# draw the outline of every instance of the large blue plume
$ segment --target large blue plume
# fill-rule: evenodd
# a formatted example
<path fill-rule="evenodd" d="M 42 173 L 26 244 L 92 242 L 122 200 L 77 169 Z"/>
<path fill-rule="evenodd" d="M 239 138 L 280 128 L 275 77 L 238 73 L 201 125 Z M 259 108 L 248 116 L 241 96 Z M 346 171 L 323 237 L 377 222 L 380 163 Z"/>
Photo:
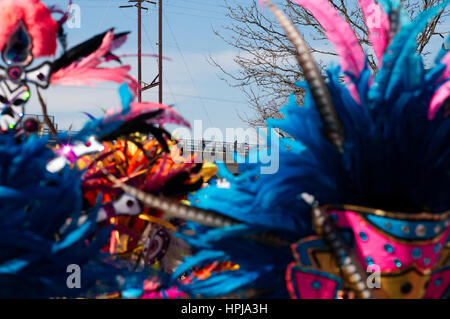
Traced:
<path fill-rule="evenodd" d="M 46 171 L 46 163 L 55 157 L 54 153 L 48 146 L 48 139 L 33 135 L 19 142 L 12 133 L 0 135 L 0 287 L 0 298 L 31 298 L 74 297 L 85 296 L 91 293 L 100 292 L 96 286 L 96 281 L 106 279 L 105 284 L 114 285 L 114 276 L 119 269 L 104 262 L 100 250 L 105 243 L 108 232 L 97 233 L 96 218 L 97 208 L 93 208 L 84 223 L 78 224 L 83 208 L 83 200 L 80 184 L 80 172 L 67 166 L 57 174 Z M 81 288 L 70 288 L 66 282 L 71 273 L 67 271 L 69 265 L 78 265 L 81 269 Z"/>
<path fill-rule="evenodd" d="M 279 170 L 271 175 L 260 174 L 262 164 L 244 165 L 239 176 L 233 176 L 222 164 L 218 173 L 229 181 L 229 187 L 213 182 L 189 198 L 196 207 L 216 211 L 245 223 L 245 232 L 236 232 L 231 228 L 198 231 L 197 227 L 190 226 L 197 234 L 187 239 L 197 252 L 179 267 L 182 272 L 193 266 L 202 266 L 214 259 L 233 261 L 241 265 L 239 272 L 230 271 L 180 287 L 193 295 L 217 296 L 251 288 L 271 288 L 275 291 L 285 291 L 283 280 L 274 279 L 274 274 L 283 279 L 283 272 L 291 259 L 285 249 L 261 247 L 247 237 L 247 233 L 267 231 L 295 240 L 314 234 L 310 214 L 310 207 L 299 198 L 302 193 L 312 194 L 322 204 L 352 204 L 413 213 L 423 211 L 439 213 L 450 209 L 450 121 L 441 109 L 433 120 L 428 120 L 427 115 L 430 100 L 439 87 L 439 81 L 445 67 L 440 61 L 448 49 L 444 46 L 434 67 L 426 71 L 421 56 L 416 53 L 416 38 L 429 20 L 440 11 L 448 1 L 419 15 L 414 21 L 405 24 L 389 46 L 383 59 L 383 66 L 372 80 L 367 65 L 358 78 L 352 77 L 361 99 L 360 105 L 355 101 L 341 79 L 342 73 L 339 67 L 329 68 L 327 85 L 339 118 L 345 130 L 344 154 L 340 154 L 323 135 L 322 122 L 307 84 L 297 83 L 307 90 L 303 106 L 297 105 L 295 97 L 291 96 L 287 105 L 281 109 L 282 119 L 267 120 L 268 127 L 283 130 L 289 137 L 280 139 Z M 394 1 L 382 1 L 383 7 Z"/>

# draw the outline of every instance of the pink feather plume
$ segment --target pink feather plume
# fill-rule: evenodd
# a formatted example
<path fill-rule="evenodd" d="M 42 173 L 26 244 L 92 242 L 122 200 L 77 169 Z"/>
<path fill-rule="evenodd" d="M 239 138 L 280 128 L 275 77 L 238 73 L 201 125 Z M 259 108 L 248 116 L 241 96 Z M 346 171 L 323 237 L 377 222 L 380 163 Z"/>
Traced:
<path fill-rule="evenodd" d="M 366 57 L 356 35 L 348 23 L 343 19 L 332 5 L 327 0 L 290 0 L 306 9 L 310 12 L 323 28 L 329 41 L 334 45 L 335 50 L 341 59 L 341 67 L 343 71 L 353 74 L 358 79 L 365 66 L 365 61 Z M 352 83 L 350 78 L 346 76 L 345 78 L 350 92 L 355 101 L 360 103 L 360 99 L 355 85 Z"/>
<path fill-rule="evenodd" d="M 145 102 L 141 103 L 135 102 L 130 103 L 131 109 L 130 116 L 134 117 L 146 112 L 150 109 L 155 109 L 164 110 L 161 114 L 146 121 L 149 123 L 154 124 L 167 124 L 165 123 L 180 125 L 190 128 L 190 123 L 187 121 L 172 108 L 168 106 L 162 104 L 150 102 Z"/>
<path fill-rule="evenodd" d="M 59 28 L 60 27 L 69 19 L 70 15 L 71 8 L 72 4 L 72 0 L 69 0 L 69 2 L 67 6 L 65 11 L 60 10 L 57 6 L 48 7 L 52 13 L 58 13 L 62 14 L 62 17 L 58 20 L 57 24 Z"/>
<path fill-rule="evenodd" d="M 378 61 L 378 66 L 381 67 L 382 63 L 382 58 L 386 49 L 389 44 L 390 40 L 390 24 L 388 15 L 384 11 L 380 5 L 374 0 L 359 0 L 359 4 L 363 13 L 365 21 L 369 34 L 369 38 Z"/>
<path fill-rule="evenodd" d="M 190 128 L 189 122 L 187 121 L 172 108 L 168 106 L 161 104 L 153 102 L 145 102 L 141 103 L 135 102 L 131 102 L 130 105 L 131 110 L 125 115 L 121 114 L 122 109 L 121 108 L 117 111 L 113 109 L 108 110 L 105 115 L 104 119 L 104 123 L 112 122 L 120 120 L 123 121 L 128 121 L 146 113 L 159 110 L 163 111 L 161 114 L 146 121 L 150 124 L 157 124 L 162 125 L 167 123 L 172 124 L 181 125 Z"/>
<path fill-rule="evenodd" d="M 161 284 L 154 278 L 144 281 L 144 294 L 139 299 L 178 299 L 187 298 L 188 296 L 186 293 L 182 292 L 175 286 L 171 287 L 171 288 L 159 290 L 161 289 Z"/>
<path fill-rule="evenodd" d="M 430 102 L 428 113 L 428 117 L 431 121 L 434 118 L 439 109 L 443 104 L 450 96 L 450 52 L 448 52 L 441 61 L 446 67 L 439 81 L 447 81 L 442 85 L 440 86 L 433 96 Z"/>
<path fill-rule="evenodd" d="M 301 6 L 312 14 L 325 30 L 327 38 L 334 46 L 336 51 L 341 58 L 341 66 L 343 71 L 348 72 L 359 78 L 359 76 L 365 65 L 365 54 L 360 44 L 356 35 L 348 23 L 343 19 L 332 5 L 327 0 L 291 0 L 295 3 Z"/>
<path fill-rule="evenodd" d="M 121 83 L 126 82 L 133 93 L 136 94 L 139 89 L 139 84 L 129 74 L 131 67 L 129 66 L 123 66 L 111 68 L 99 68 L 98 66 L 105 61 L 104 57 L 110 52 L 112 44 L 116 46 L 121 42 L 114 42 L 114 35 L 112 31 L 110 31 L 105 36 L 100 47 L 94 52 L 80 61 L 75 62 L 68 66 L 52 74 L 51 81 L 52 84 L 67 85 L 72 85 L 76 86 L 85 85 L 93 86 L 95 82 L 104 82 L 108 81 L 112 82 Z"/>

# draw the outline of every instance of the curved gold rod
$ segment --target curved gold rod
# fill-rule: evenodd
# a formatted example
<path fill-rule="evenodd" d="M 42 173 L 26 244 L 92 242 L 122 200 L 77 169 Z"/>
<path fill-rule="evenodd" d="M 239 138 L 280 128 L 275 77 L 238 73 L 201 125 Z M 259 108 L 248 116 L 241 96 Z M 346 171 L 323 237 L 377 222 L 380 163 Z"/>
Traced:
<path fill-rule="evenodd" d="M 114 176 L 102 167 L 103 173 L 114 183 L 125 192 L 136 198 L 150 208 L 163 210 L 169 215 L 173 217 L 192 221 L 210 227 L 226 227 L 239 224 L 238 221 L 214 212 L 212 212 L 194 207 L 188 206 L 169 199 L 144 192 L 121 182 Z"/>
<path fill-rule="evenodd" d="M 216 228 L 227 227 L 237 225 L 243 223 L 233 219 L 222 215 L 216 212 L 205 210 L 190 206 L 184 205 L 178 202 L 159 196 L 152 195 L 142 191 L 134 187 L 129 186 L 121 182 L 114 176 L 102 167 L 101 169 L 106 176 L 121 189 L 125 192 L 136 198 L 150 208 L 162 210 L 172 217 L 178 218 L 195 222 L 205 226 Z M 268 233 L 258 233 L 247 236 L 259 243 L 282 247 L 289 246 L 290 243 L 274 234 Z"/>

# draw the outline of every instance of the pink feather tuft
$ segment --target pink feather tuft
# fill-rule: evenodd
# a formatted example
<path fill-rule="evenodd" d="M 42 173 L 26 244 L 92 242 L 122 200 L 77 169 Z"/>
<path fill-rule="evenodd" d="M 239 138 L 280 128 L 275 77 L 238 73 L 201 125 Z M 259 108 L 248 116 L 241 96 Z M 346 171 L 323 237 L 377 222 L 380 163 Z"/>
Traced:
<path fill-rule="evenodd" d="M 342 70 L 351 74 L 358 78 L 365 66 L 365 61 L 366 57 L 356 35 L 350 26 L 339 14 L 327 0 L 291 0 L 310 12 L 321 25 L 324 29 L 327 37 L 334 46 L 336 51 L 340 57 Z M 349 91 L 356 102 L 360 104 L 360 98 L 356 87 L 352 82 L 350 77 L 346 76 L 345 78 Z"/>
<path fill-rule="evenodd" d="M 447 65 L 439 81 L 447 81 L 442 85 L 440 86 L 431 99 L 428 112 L 428 117 L 431 121 L 435 116 L 439 109 L 443 104 L 450 96 L 450 52 L 448 52 L 441 61 L 442 64 Z M 445 114 L 446 117 L 449 114 Z"/>
<path fill-rule="evenodd" d="M 163 111 L 161 114 L 155 117 L 148 120 L 147 121 L 148 124 L 157 124 L 162 125 L 168 123 L 172 124 L 181 125 L 190 128 L 190 124 L 180 115 L 174 110 L 170 107 L 162 104 L 151 102 L 138 103 L 136 102 L 131 102 L 130 105 L 131 110 L 125 115 L 121 114 L 122 110 L 120 107 L 118 111 L 113 109 L 109 109 L 106 113 L 103 121 L 106 123 L 117 121 L 129 121 L 143 114 L 159 110 Z"/>
<path fill-rule="evenodd" d="M 327 38 L 334 46 L 336 51 L 341 58 L 341 67 L 344 72 L 348 72 L 357 77 L 359 77 L 362 70 L 364 69 L 366 56 L 354 32 L 350 26 L 339 14 L 327 0 L 291 0 L 309 11 L 325 30 Z"/>
<path fill-rule="evenodd" d="M 450 81 L 448 81 L 442 85 L 434 94 L 430 103 L 428 114 L 428 119 L 431 120 L 433 119 L 440 108 L 444 103 L 450 96 Z M 448 116 L 448 113 L 444 115 Z"/>
<path fill-rule="evenodd" d="M 48 7 L 52 14 L 55 13 L 61 14 L 62 16 L 57 22 L 58 27 L 60 27 L 67 21 L 70 16 L 70 12 L 72 4 L 72 0 L 69 0 L 68 6 L 67 6 L 65 11 L 59 8 L 58 6 L 54 5 Z"/>
<path fill-rule="evenodd" d="M 262 0 L 257 1 L 259 2 L 259 5 L 262 10 L 266 9 L 265 8 L 264 3 L 264 1 Z"/>
<path fill-rule="evenodd" d="M 68 6 L 67 7 L 65 11 L 64 13 L 63 11 L 63 15 L 59 21 L 58 19 L 58 23 L 57 21 L 59 27 L 63 25 L 68 19 L 70 15 L 70 12 L 72 4 L 72 0 L 69 0 Z"/>
<path fill-rule="evenodd" d="M 10 37 L 16 31 L 18 23 L 22 20 L 27 28 L 33 40 L 33 46 L 32 53 L 34 57 L 50 56 L 55 54 L 57 47 L 57 36 L 58 26 L 57 22 L 52 19 L 50 10 L 42 3 L 38 0 L 2 0 L 0 3 L 0 19 L 2 26 L 2 30 L 0 33 L 0 50 L 2 50 Z"/>
<path fill-rule="evenodd" d="M 382 63 L 382 58 L 386 49 L 389 44 L 390 40 L 390 24 L 388 15 L 384 11 L 380 5 L 374 0 L 359 0 L 359 4 L 363 13 L 366 25 L 368 29 L 369 33 L 369 40 L 371 41 L 373 49 L 378 60 L 378 66 L 381 67 Z"/>
<path fill-rule="evenodd" d="M 179 290 L 178 287 L 174 286 L 168 289 L 161 289 L 160 291 L 161 285 L 158 283 L 151 282 L 150 284 L 148 279 L 144 284 L 144 294 L 139 299 L 184 299 L 189 298 L 187 294 Z"/>
<path fill-rule="evenodd" d="M 110 51 L 113 51 L 118 49 L 127 41 L 128 37 L 129 36 L 125 35 L 113 40 L 110 49 Z"/>
<path fill-rule="evenodd" d="M 112 68 L 99 68 L 98 66 L 104 61 L 104 57 L 109 53 L 114 42 L 114 35 L 112 31 L 110 31 L 105 36 L 100 47 L 94 52 L 80 61 L 75 62 L 68 66 L 52 74 L 51 81 L 52 84 L 71 85 L 77 86 L 84 85 L 94 86 L 93 82 L 104 82 L 108 81 L 112 82 L 121 83 L 126 82 L 133 93 L 136 95 L 139 89 L 139 85 L 133 77 L 129 76 L 130 66 L 123 66 Z"/>
<path fill-rule="evenodd" d="M 157 110 L 163 110 L 163 112 L 158 116 L 146 121 L 150 124 L 158 124 L 162 125 L 168 123 L 172 124 L 181 125 L 190 128 L 190 123 L 187 121 L 172 108 L 159 103 L 147 102 L 141 103 L 133 102 L 129 105 L 131 106 L 131 111 L 129 115 L 132 119 L 133 118 L 152 109 Z"/>

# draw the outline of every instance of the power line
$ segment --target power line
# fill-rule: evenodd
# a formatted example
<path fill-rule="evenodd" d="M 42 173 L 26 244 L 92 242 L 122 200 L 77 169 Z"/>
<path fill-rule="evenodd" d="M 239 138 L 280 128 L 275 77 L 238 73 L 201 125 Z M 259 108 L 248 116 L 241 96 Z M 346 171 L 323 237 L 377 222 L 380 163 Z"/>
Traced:
<path fill-rule="evenodd" d="M 170 4 L 166 4 L 167 6 L 177 8 L 192 10 L 194 11 L 207 12 L 215 13 L 220 15 L 224 13 L 221 12 L 212 10 L 204 9 L 198 9 L 190 7 L 176 5 Z"/>
<path fill-rule="evenodd" d="M 241 101 L 225 99 L 210 97 L 201 96 L 195 95 L 179 94 L 175 94 L 175 95 L 183 97 L 200 98 L 206 100 L 216 101 L 229 103 L 238 104 L 243 104 L 247 105 L 247 103 Z"/>
<path fill-rule="evenodd" d="M 181 9 L 185 11 L 181 12 L 169 10 L 165 10 L 166 13 L 178 15 L 188 16 L 202 18 L 212 20 L 220 20 L 227 21 L 227 18 L 222 15 L 225 15 L 221 12 L 217 11 L 214 12 L 219 15 L 203 15 L 195 13 L 188 13 L 184 10 L 191 10 L 196 11 L 200 13 L 207 11 L 211 11 L 212 10 L 207 10 L 177 6 L 172 6 L 173 9 Z M 84 7 L 103 8 L 105 7 L 102 5 L 90 5 L 92 4 L 87 5 L 83 4 Z"/>
<path fill-rule="evenodd" d="M 177 100 L 174 94 L 173 93 L 171 86 L 169 82 L 166 77 L 163 79 L 167 85 L 169 92 L 169 93 L 172 97 L 176 105 L 177 104 L 178 104 Z M 155 48 L 153 43 L 150 38 L 149 33 L 147 30 L 147 27 L 145 23 L 143 24 L 144 28 L 144 32 L 148 41 L 150 44 L 152 48 L 153 52 L 155 52 Z M 157 65 L 158 67 L 158 62 Z"/>
<path fill-rule="evenodd" d="M 222 16 L 221 17 L 213 16 L 207 16 L 195 14 L 192 14 L 184 12 L 180 12 L 170 11 L 166 10 L 166 13 L 178 15 L 189 16 L 203 18 L 211 20 L 220 20 L 227 21 L 227 19 Z"/>
<path fill-rule="evenodd" d="M 178 50 L 181 56 L 183 62 L 191 80 L 194 88 L 197 92 L 198 95 L 199 91 L 197 87 L 194 79 L 187 64 L 183 54 L 180 48 L 171 26 L 166 16 L 164 15 L 167 24 L 170 32 L 176 44 Z M 202 104 L 202 106 L 209 121 L 211 125 L 213 125 L 204 101 L 200 96 L 198 97 Z"/>
<path fill-rule="evenodd" d="M 158 56 L 158 73 L 151 83 L 146 83 L 142 81 L 142 35 L 141 37 L 142 29 L 142 10 L 148 11 L 148 8 L 142 6 L 143 2 L 144 3 L 156 4 L 156 2 L 147 0 L 128 0 L 129 5 L 120 6 L 120 8 L 126 8 L 137 7 L 138 9 L 137 27 L 138 31 L 138 44 L 137 52 L 138 64 L 138 82 L 139 86 L 138 97 L 138 101 L 142 103 L 142 92 L 151 88 L 158 86 L 159 88 L 159 103 L 162 103 L 163 97 L 163 60 L 162 51 L 163 51 L 162 44 L 163 46 L 162 39 L 163 34 L 162 31 L 162 0 L 158 1 L 159 5 L 158 6 L 158 40 L 158 47 L 159 51 Z"/>
<path fill-rule="evenodd" d="M 238 104 L 247 105 L 247 103 L 242 101 L 236 100 L 226 99 L 211 97 L 197 95 L 193 95 L 178 93 L 173 93 L 174 96 L 185 97 L 197 99 L 209 100 L 214 101 L 225 103 Z M 85 89 L 92 90 L 102 90 L 117 91 L 117 89 L 116 88 L 100 87 L 93 87 L 85 86 L 87 87 L 78 88 L 76 89 L 81 90 Z"/>
<path fill-rule="evenodd" d="M 108 3 L 104 11 L 102 18 L 99 23 L 96 30 L 96 34 L 98 32 L 101 26 L 102 26 L 105 19 L 106 15 L 110 8 L 111 2 L 111 0 L 108 0 Z"/>
<path fill-rule="evenodd" d="M 224 7 L 225 6 L 211 4 L 211 1 L 209 0 L 206 2 L 201 2 L 193 0 L 189 0 L 189 4 L 197 4 L 203 6 L 207 6 L 216 8 L 220 7 Z M 183 0 L 182 3 L 185 4 L 186 4 L 186 1 Z"/>
<path fill-rule="evenodd" d="M 219 5 L 215 5 L 207 2 L 205 3 L 189 0 L 188 4 L 193 4 L 201 6 L 202 8 L 194 7 L 195 6 L 190 7 L 182 6 L 187 4 L 184 0 L 182 3 L 183 5 L 174 4 L 168 1 L 164 1 L 164 5 L 167 6 L 193 10 L 199 11 L 208 11 L 220 14 L 222 14 L 222 12 L 207 9 L 205 10 L 203 7 L 216 8 L 226 8 L 223 6 Z M 77 0 L 77 2 L 87 2 L 90 4 L 83 4 L 83 6 L 96 7 L 104 7 L 104 4 L 99 4 L 100 0 L 96 0 L 96 4 L 91 0 Z M 107 2 L 112 0 L 103 0 L 103 2 Z"/>

